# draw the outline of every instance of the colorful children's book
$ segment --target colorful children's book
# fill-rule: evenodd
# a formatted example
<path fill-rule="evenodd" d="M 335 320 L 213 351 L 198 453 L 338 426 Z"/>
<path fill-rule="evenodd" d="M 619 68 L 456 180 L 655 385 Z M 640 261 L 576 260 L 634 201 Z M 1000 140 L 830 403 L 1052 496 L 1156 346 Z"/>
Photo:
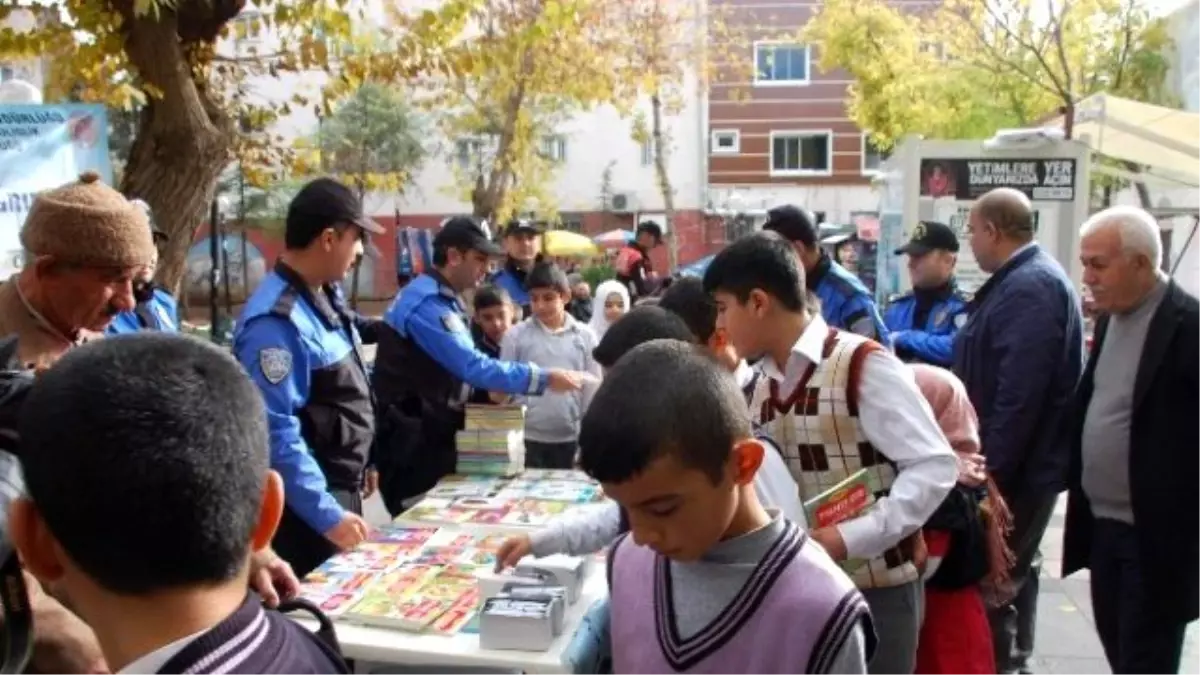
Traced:
<path fill-rule="evenodd" d="M 431 627 L 435 632 L 446 635 L 451 635 L 459 632 L 475 619 L 478 610 L 479 598 L 478 590 L 473 589 L 456 601 L 447 611 L 434 621 Z"/>
<path fill-rule="evenodd" d="M 332 568 L 327 563 L 309 574 L 302 583 L 300 593 L 301 597 L 314 603 L 327 615 L 333 617 L 342 615 L 358 601 L 375 578 L 375 573 Z"/>
<path fill-rule="evenodd" d="M 874 493 L 871 487 L 867 469 L 862 469 L 803 504 L 809 529 L 816 529 L 833 526 L 862 515 L 875 503 Z M 853 572 L 868 561 L 855 559 L 841 562 L 841 566 L 848 572 Z"/>
<path fill-rule="evenodd" d="M 564 513 L 567 509 L 567 503 L 526 499 L 517 503 L 503 519 L 502 523 L 511 525 L 538 526 L 544 525 Z"/>

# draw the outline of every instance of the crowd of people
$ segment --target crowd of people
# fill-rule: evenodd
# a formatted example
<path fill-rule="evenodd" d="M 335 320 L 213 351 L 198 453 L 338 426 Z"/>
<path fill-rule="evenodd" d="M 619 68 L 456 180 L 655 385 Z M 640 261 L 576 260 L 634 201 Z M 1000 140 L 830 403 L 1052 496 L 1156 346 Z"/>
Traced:
<path fill-rule="evenodd" d="M 906 256 L 914 289 L 880 310 L 864 285 L 822 250 L 812 214 L 790 204 L 771 210 L 764 228 L 720 250 L 702 277 L 657 284 L 648 255 L 663 233 L 647 226 L 618 257 L 618 278 L 593 290 L 538 254 L 536 226 L 515 223 L 498 238 L 473 217 L 450 217 L 434 235 L 432 268 L 406 284 L 380 319 L 350 309 L 339 286 L 371 235 L 383 233 L 348 187 L 328 178 L 308 183 L 288 206 L 284 253 L 248 300 L 235 327 L 232 353 L 173 332 L 179 316 L 152 278 L 157 257 L 150 213 L 91 176 L 38 196 L 21 232 L 29 264 L 0 288 L 0 336 L 15 336 L 13 369 L 38 372 L 6 447 L 24 467 L 26 489 L 8 513 L 7 534 L 21 555 L 35 619 L 34 667 L 45 672 L 345 672 L 333 644 L 265 608 L 293 597 L 298 577 L 370 536 L 362 502 L 377 492 L 390 512 L 398 515 L 456 467 L 455 439 L 467 402 L 524 404 L 527 467 L 580 468 L 600 482 L 610 500 L 503 544 L 501 567 L 530 554 L 607 552 L 608 599 L 589 611 L 594 672 L 716 672 L 977 673 L 1029 671 L 1035 628 L 1041 542 L 1059 493 L 1069 491 L 1064 572 L 1090 568 L 1097 629 L 1113 672 L 1177 672 L 1185 625 L 1197 617 L 1198 523 L 1198 302 L 1163 274 L 1156 220 L 1139 209 L 1118 207 L 1095 214 L 1079 231 L 1084 280 L 1102 314 L 1089 358 L 1078 292 L 1060 264 L 1034 241 L 1034 212 L 1025 194 L 998 188 L 975 201 L 964 236 L 989 280 L 970 297 L 953 283 L 959 236 L 941 222 L 916 223 L 897 255 Z M 829 526 L 813 522 L 804 505 L 864 470 L 875 502 L 864 513 Z M 364 343 L 378 347 L 373 365 L 363 356 Z"/>

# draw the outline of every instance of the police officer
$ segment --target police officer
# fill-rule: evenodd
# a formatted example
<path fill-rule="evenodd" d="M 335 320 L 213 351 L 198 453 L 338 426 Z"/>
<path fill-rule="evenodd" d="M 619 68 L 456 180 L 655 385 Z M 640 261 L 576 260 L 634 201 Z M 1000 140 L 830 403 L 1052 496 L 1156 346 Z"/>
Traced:
<path fill-rule="evenodd" d="M 393 302 L 385 314 L 386 327 L 381 328 L 372 382 L 380 414 L 375 453 L 380 472 L 381 494 L 393 515 L 402 511 L 406 503 L 427 490 L 456 468 L 456 432 L 463 427 L 464 403 L 471 388 L 514 394 L 541 394 L 548 389 L 557 392 L 577 390 L 590 378 L 588 374 L 561 370 L 544 370 L 533 364 L 498 361 L 477 349 L 472 339 L 460 293 L 477 288 L 484 279 L 490 258 L 504 252 L 492 242 L 484 226 L 469 217 L 450 218 L 433 239 L 433 268 L 415 279 Z"/>
<path fill-rule="evenodd" d="M 544 230 L 536 224 L 526 220 L 515 220 L 505 228 L 503 241 L 506 257 L 503 267 L 491 277 L 490 283 L 505 290 L 520 309 L 522 318 L 530 316 L 530 298 L 524 283 L 528 273 L 541 258 L 539 251 L 539 239 Z"/>
<path fill-rule="evenodd" d="M 384 233 L 383 228 L 364 215 L 359 200 L 347 186 L 324 177 L 306 184 L 290 203 L 286 217 L 285 252 L 249 298 L 238 322 L 234 337 L 234 353 L 262 391 L 267 410 L 271 444 L 271 466 L 284 480 L 286 505 L 273 548 L 303 576 L 338 551 L 353 548 L 365 538 L 369 529 L 361 516 L 363 496 L 371 493 L 371 478 L 366 469 L 375 428 L 373 404 L 361 348 L 360 329 L 372 328 L 348 309 L 339 284 L 363 250 L 364 233 Z"/>
<path fill-rule="evenodd" d="M 135 332 L 142 330 L 153 330 L 167 332 L 177 332 L 180 327 L 177 301 L 167 290 L 154 282 L 153 277 L 156 270 L 157 259 L 133 282 L 133 292 L 137 303 L 134 309 L 121 312 L 115 316 L 105 332 L 110 335 Z M 130 202 L 145 213 L 150 223 L 154 244 L 159 251 L 169 239 L 168 235 L 156 226 L 150 207 L 142 200 L 135 199 Z"/>
<path fill-rule="evenodd" d="M 776 232 L 792 243 L 804 268 L 807 288 L 819 298 L 823 319 L 831 326 L 859 334 L 891 347 L 891 339 L 870 292 L 860 280 L 835 261 L 822 249 L 818 237 L 818 226 L 812 216 L 805 210 L 792 205 L 782 205 L 768 211 L 768 219 L 762 229 Z"/>
<path fill-rule="evenodd" d="M 884 321 L 892 333 L 895 350 L 900 359 L 948 367 L 952 364 L 953 343 L 959 328 L 966 322 L 968 297 L 957 288 L 954 277 L 959 241 L 952 228 L 940 222 L 922 221 L 914 228 L 910 241 L 895 251 L 895 255 L 907 255 L 912 288 L 910 292 L 890 298 Z"/>

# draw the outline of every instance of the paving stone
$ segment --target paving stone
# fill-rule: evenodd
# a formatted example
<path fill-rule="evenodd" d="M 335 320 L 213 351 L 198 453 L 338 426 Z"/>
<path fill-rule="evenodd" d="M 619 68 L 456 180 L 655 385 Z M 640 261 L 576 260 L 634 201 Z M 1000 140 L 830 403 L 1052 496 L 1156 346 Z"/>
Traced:
<path fill-rule="evenodd" d="M 1041 667 L 1034 672 L 1043 672 L 1053 674 L 1076 674 L 1087 675 L 1112 673 L 1105 658 L 1083 657 L 1046 657 L 1038 660 Z"/>
<path fill-rule="evenodd" d="M 1035 642 L 1035 655 L 1041 658 L 1059 657 L 1066 658 L 1094 658 L 1098 655 L 1102 655 L 1102 649 L 1094 628 L 1091 618 L 1080 609 L 1065 592 L 1048 592 L 1044 591 L 1039 594 L 1037 630 Z"/>

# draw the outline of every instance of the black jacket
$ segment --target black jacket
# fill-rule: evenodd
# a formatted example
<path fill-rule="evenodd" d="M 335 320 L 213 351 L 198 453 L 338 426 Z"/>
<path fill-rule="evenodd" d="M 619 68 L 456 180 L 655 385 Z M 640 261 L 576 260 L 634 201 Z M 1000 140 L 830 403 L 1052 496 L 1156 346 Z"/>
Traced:
<path fill-rule="evenodd" d="M 1143 578 L 1148 583 L 1149 605 L 1173 621 L 1186 622 L 1198 618 L 1200 551 L 1200 488 L 1196 479 L 1200 471 L 1200 434 L 1195 420 L 1200 403 L 1198 344 L 1200 340 L 1200 315 L 1197 300 L 1171 282 L 1150 324 L 1138 367 L 1134 388 L 1129 459 L 1130 489 Z M 1063 576 L 1088 567 L 1093 521 L 1090 506 L 1081 486 L 1083 421 L 1094 390 L 1094 368 L 1103 346 L 1109 320 L 1104 316 L 1097 322 L 1092 353 L 1078 392 L 1071 449 L 1068 510 L 1065 522 Z"/>

